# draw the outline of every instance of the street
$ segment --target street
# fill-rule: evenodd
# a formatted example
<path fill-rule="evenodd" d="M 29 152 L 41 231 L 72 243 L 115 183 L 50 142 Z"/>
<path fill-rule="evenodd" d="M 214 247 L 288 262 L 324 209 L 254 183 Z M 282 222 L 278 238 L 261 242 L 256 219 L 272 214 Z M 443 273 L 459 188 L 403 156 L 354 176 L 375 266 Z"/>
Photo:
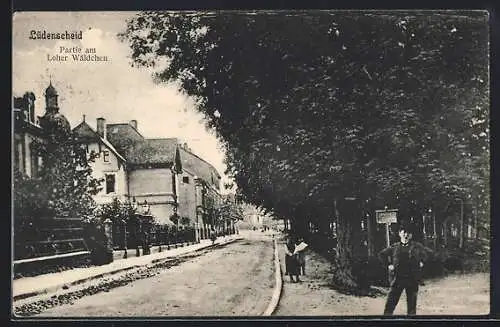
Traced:
<path fill-rule="evenodd" d="M 56 306 L 40 313 L 39 317 L 128 317 L 141 316 L 145 317 L 166 316 L 257 316 L 263 313 L 270 301 L 274 284 L 273 253 L 272 239 L 268 236 L 251 233 L 246 238 L 220 248 L 216 248 L 196 256 L 192 256 L 184 262 L 158 272 L 156 276 L 136 280 L 124 286 L 113 288 L 106 292 L 102 292 L 79 299 L 70 304 Z"/>

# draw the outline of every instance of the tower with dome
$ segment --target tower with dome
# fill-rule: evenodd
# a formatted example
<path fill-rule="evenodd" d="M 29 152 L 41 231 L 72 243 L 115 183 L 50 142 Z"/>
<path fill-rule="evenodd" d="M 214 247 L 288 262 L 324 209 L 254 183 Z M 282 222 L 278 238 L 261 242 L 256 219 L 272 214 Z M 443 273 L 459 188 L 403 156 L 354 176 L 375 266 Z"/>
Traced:
<path fill-rule="evenodd" d="M 65 116 L 59 112 L 58 97 L 58 92 L 52 84 L 51 80 L 49 84 L 45 91 L 45 99 L 46 107 L 44 116 L 39 117 L 40 125 L 45 132 L 49 134 L 53 134 L 57 131 L 64 134 L 68 134 L 71 133 L 71 127 L 69 122 Z"/>

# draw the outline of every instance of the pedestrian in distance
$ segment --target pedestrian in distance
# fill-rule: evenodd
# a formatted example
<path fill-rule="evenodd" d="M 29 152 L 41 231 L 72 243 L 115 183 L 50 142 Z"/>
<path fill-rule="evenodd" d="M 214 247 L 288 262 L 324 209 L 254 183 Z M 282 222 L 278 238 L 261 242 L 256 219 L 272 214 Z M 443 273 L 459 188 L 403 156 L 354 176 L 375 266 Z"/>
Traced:
<path fill-rule="evenodd" d="M 413 230 L 412 226 L 401 225 L 398 232 L 400 241 L 386 248 L 379 253 L 379 258 L 388 268 L 390 290 L 386 302 L 384 310 L 384 315 L 392 315 L 399 301 L 402 291 L 405 290 L 407 299 L 407 315 L 416 315 L 417 298 L 418 290 L 421 277 L 421 271 L 428 257 L 426 248 L 420 243 L 412 240 L 413 234 Z"/>
<path fill-rule="evenodd" d="M 291 282 L 300 282 L 299 275 L 299 271 L 300 267 L 299 265 L 298 256 L 295 252 L 296 243 L 294 237 L 289 237 L 285 247 L 285 265 L 286 271 L 285 275 L 289 275 Z M 294 279 L 295 276 L 295 281 Z"/>
<path fill-rule="evenodd" d="M 298 252 L 297 253 L 297 257 L 299 265 L 299 275 L 306 275 L 305 269 L 306 261 L 305 249 Z M 296 249 L 302 242 L 303 244 L 303 240 L 302 238 L 298 238 L 296 244 Z"/>
<path fill-rule="evenodd" d="M 214 244 L 216 239 L 217 239 L 217 234 L 213 226 L 210 231 L 210 240 L 212 241 L 212 245 Z"/>

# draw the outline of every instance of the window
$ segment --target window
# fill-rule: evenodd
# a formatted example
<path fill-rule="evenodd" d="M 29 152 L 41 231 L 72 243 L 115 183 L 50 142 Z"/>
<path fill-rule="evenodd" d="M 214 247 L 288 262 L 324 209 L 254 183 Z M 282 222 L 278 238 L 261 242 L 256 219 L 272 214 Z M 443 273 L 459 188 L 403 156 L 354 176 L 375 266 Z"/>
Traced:
<path fill-rule="evenodd" d="M 22 159 L 21 155 L 22 149 L 22 145 L 20 141 L 19 140 L 15 140 L 15 147 L 14 145 L 15 154 L 14 163 L 15 167 L 17 167 L 19 171 L 22 171 Z"/>
<path fill-rule="evenodd" d="M 106 194 L 115 193 L 115 175 L 113 174 L 106 174 L 105 177 L 106 187 L 105 192 L 106 190 Z"/>
<path fill-rule="evenodd" d="M 183 183 L 188 184 L 189 184 L 189 177 L 188 176 L 184 176 L 183 179 Z"/>
<path fill-rule="evenodd" d="M 109 161 L 110 163 L 109 158 L 109 151 L 103 151 L 103 158 L 104 162 L 108 163 Z"/>
<path fill-rule="evenodd" d="M 34 147 L 33 144 L 30 144 L 30 158 L 31 172 L 30 170 L 31 175 L 29 175 L 33 178 L 38 176 L 39 168 L 38 163 L 39 165 L 39 156 L 38 156 Z"/>

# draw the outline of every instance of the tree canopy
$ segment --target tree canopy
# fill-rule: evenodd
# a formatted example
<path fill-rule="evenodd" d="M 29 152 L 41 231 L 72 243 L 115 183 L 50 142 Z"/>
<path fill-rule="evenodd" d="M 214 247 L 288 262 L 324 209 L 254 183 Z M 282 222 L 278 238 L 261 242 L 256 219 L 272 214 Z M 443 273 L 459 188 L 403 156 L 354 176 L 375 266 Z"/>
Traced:
<path fill-rule="evenodd" d="M 295 204 L 316 206 L 329 201 L 333 194 L 367 193 L 366 196 L 418 198 L 428 202 L 434 198 L 463 196 L 474 189 L 487 187 L 488 181 L 488 47 L 487 16 L 484 12 L 428 13 L 315 12 L 305 13 L 185 13 L 143 12 L 130 21 L 124 34 L 132 49 L 132 57 L 136 64 L 157 67 L 157 81 L 179 80 L 184 91 L 198 100 L 198 109 L 206 115 L 209 124 L 226 144 L 228 166 L 239 187 L 251 202 L 275 210 Z"/>
<path fill-rule="evenodd" d="M 155 67 L 155 79 L 159 82 L 179 81 L 180 89 L 197 100 L 197 109 L 205 115 L 208 124 L 225 144 L 228 173 L 233 176 L 239 189 L 248 201 L 295 221 L 305 220 L 307 215 L 323 220 L 332 215 L 333 199 L 352 195 L 380 208 L 387 204 L 405 208 L 411 203 L 420 208 L 432 207 L 443 214 L 456 198 L 468 199 L 489 217 L 489 138 L 488 15 L 483 11 L 429 12 L 312 11 L 308 12 L 237 12 L 202 13 L 142 12 L 128 22 L 126 30 L 120 36 L 131 46 L 131 57 L 135 65 Z"/>

